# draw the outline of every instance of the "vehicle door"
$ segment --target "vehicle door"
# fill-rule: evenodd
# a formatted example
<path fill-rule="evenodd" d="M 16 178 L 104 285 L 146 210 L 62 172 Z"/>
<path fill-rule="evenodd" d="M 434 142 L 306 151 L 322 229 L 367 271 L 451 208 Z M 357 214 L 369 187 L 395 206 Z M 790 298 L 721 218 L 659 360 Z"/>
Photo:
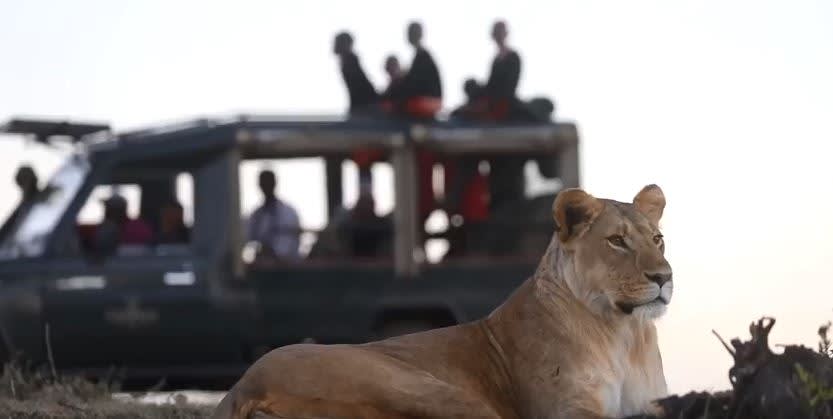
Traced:
<path fill-rule="evenodd" d="M 196 208 L 191 216 L 184 208 L 180 214 L 183 225 L 177 225 L 176 204 L 185 205 L 194 201 L 192 191 L 217 191 L 222 189 L 206 183 L 203 167 L 184 172 L 156 161 L 153 166 L 123 164 L 114 170 L 101 169 L 96 172 L 68 216 L 72 228 L 66 230 L 63 239 L 68 243 L 50 259 L 54 274 L 43 285 L 44 321 L 48 326 L 56 364 L 78 367 L 122 367 L 133 368 L 186 367 L 239 360 L 239 341 L 234 324 L 226 312 L 217 308 L 211 299 L 212 285 L 229 272 L 216 251 L 221 245 L 200 247 L 196 243 L 223 243 L 217 237 L 220 224 Z M 127 200 L 127 215 L 134 224 L 128 233 L 123 228 L 115 248 L 104 248 L 110 243 L 104 234 L 108 208 L 102 203 L 116 194 Z M 169 200 L 153 200 L 154 196 L 166 196 Z M 141 237 L 148 228 L 152 238 Z M 166 190 L 158 190 L 164 184 L 170 185 Z"/>

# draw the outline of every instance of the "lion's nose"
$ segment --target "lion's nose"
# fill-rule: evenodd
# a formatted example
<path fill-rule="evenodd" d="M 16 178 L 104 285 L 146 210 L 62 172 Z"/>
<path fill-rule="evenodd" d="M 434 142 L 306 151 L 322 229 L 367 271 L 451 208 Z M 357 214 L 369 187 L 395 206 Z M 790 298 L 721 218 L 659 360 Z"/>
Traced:
<path fill-rule="evenodd" d="M 672 273 L 643 273 L 650 281 L 657 283 L 661 287 L 667 282 L 672 279 Z"/>

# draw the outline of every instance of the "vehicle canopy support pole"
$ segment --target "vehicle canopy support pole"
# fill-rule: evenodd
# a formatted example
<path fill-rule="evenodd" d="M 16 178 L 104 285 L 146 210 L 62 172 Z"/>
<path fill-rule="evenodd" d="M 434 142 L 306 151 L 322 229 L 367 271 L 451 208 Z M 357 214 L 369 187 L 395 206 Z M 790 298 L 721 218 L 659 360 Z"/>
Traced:
<path fill-rule="evenodd" d="M 562 149 L 558 152 L 558 163 L 559 177 L 562 183 L 563 188 L 575 188 L 580 187 L 579 144 L 577 132 L 572 135 L 573 140 L 566 143 Z M 575 126 L 571 128 L 575 131 Z"/>
<path fill-rule="evenodd" d="M 331 220 L 340 207 L 343 205 L 342 178 L 342 166 L 343 158 L 339 156 L 340 157 L 330 157 L 326 158 L 326 179 L 327 195 L 328 217 Z"/>
<path fill-rule="evenodd" d="M 403 138 L 404 145 L 393 150 L 392 160 L 395 176 L 395 199 L 394 220 L 395 226 L 394 259 L 396 274 L 400 277 L 414 277 L 417 273 L 418 266 L 414 256 L 417 249 L 418 228 L 417 223 L 417 209 L 416 188 L 417 184 L 416 155 L 413 143 L 406 143 Z"/>
<path fill-rule="evenodd" d="M 243 239 L 240 205 L 239 176 L 240 154 L 238 150 L 232 149 L 221 153 L 194 173 L 194 224 L 192 241 L 196 255 L 220 262 L 213 272 L 220 278 L 224 272 L 235 277 L 242 277 L 243 268 L 241 254 Z"/>

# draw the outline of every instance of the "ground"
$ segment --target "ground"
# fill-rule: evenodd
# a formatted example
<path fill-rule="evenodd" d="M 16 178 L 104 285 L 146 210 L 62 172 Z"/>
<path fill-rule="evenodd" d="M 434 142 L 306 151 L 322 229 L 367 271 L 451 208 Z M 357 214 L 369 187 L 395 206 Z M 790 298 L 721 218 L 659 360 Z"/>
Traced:
<path fill-rule="evenodd" d="M 774 319 L 764 318 L 750 325 L 751 340 L 733 339 L 728 343 L 721 341 L 735 361 L 729 372 L 732 382 L 732 390 L 718 393 L 691 393 L 680 396 L 675 395 L 659 401 L 666 413 L 661 416 L 638 416 L 627 419 L 791 419 L 795 418 L 818 419 L 833 419 L 833 344 L 828 337 L 829 324 L 818 329 L 821 340 L 817 349 L 788 345 L 781 354 L 769 349 L 768 335 L 775 323 Z M 58 377 L 51 368 L 33 369 L 10 363 L 4 367 L 0 380 L 0 418 L 45 418 L 49 419 L 82 418 L 145 418 L 150 419 L 173 418 L 204 418 L 209 416 L 223 394 L 194 392 L 178 393 L 127 394 L 118 392 L 118 387 L 110 383 L 94 383 L 75 377 Z"/>
<path fill-rule="evenodd" d="M 158 404 L 143 394 L 134 395 L 116 392 L 117 387 L 110 384 L 97 384 L 75 377 L 55 377 L 48 368 L 36 370 L 24 368 L 16 364 L 9 364 L 4 367 L 0 382 L 0 418 L 42 418 L 46 419 L 103 418 L 126 418 L 152 419 L 173 418 L 192 419 L 209 417 L 215 405 L 211 403 L 192 404 L 187 395 L 177 394 L 167 396 L 169 403 Z"/>

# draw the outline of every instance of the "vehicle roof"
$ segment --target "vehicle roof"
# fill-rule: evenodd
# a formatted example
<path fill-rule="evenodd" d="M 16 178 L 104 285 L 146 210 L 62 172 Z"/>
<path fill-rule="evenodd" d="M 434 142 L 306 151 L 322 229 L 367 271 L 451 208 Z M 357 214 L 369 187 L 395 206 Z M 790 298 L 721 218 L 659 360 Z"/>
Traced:
<path fill-rule="evenodd" d="M 36 141 L 44 143 L 51 141 L 55 137 L 67 138 L 72 142 L 79 142 L 83 137 L 95 134 L 110 131 L 110 127 L 106 124 L 74 121 L 62 121 L 27 118 L 15 118 L 0 126 L 0 133 L 27 135 L 33 135 Z"/>
<path fill-rule="evenodd" d="M 232 118 L 201 119 L 121 133 L 88 144 L 88 151 L 93 154 L 129 153 L 132 158 L 137 158 L 184 153 L 197 153 L 237 147 L 244 158 L 300 157 L 327 154 L 344 154 L 361 147 L 392 149 L 412 142 L 439 151 L 452 153 L 483 152 L 537 152 L 555 150 L 578 141 L 577 127 L 571 122 L 496 124 L 483 124 L 443 121 L 420 123 L 379 119 L 346 119 L 332 117 L 244 115 Z"/>

